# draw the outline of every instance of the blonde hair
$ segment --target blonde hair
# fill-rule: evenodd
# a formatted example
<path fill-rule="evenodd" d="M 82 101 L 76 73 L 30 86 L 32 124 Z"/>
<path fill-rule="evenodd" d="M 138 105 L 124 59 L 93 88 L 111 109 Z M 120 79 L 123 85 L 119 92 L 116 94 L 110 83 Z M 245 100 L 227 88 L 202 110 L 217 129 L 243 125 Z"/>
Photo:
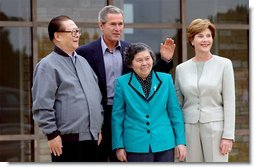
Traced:
<path fill-rule="evenodd" d="M 203 31 L 208 28 L 211 32 L 213 40 L 215 38 L 216 30 L 215 25 L 211 23 L 208 19 L 196 19 L 194 20 L 190 23 L 190 24 L 187 29 L 187 37 L 189 44 L 193 47 L 194 47 L 191 43 L 193 40 L 195 35 Z"/>

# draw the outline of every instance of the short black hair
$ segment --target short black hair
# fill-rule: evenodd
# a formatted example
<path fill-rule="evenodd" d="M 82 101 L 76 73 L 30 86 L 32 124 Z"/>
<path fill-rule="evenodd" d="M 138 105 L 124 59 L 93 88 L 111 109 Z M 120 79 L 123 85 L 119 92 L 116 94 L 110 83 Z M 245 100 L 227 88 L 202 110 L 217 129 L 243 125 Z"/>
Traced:
<path fill-rule="evenodd" d="M 49 39 L 52 41 L 54 38 L 54 33 L 59 31 L 63 31 L 62 27 L 62 23 L 63 21 L 72 20 L 70 17 L 63 15 L 59 15 L 61 16 L 58 16 L 54 18 L 49 22 L 48 29 Z"/>
<path fill-rule="evenodd" d="M 150 47 L 144 43 L 139 42 L 137 43 L 133 43 L 129 45 L 129 46 L 125 48 L 124 55 L 124 63 L 129 67 L 131 67 L 132 63 L 133 60 L 136 54 L 143 51 L 147 50 L 148 51 L 150 55 L 153 60 L 153 62 L 154 64 L 156 60 L 156 56 Z"/>

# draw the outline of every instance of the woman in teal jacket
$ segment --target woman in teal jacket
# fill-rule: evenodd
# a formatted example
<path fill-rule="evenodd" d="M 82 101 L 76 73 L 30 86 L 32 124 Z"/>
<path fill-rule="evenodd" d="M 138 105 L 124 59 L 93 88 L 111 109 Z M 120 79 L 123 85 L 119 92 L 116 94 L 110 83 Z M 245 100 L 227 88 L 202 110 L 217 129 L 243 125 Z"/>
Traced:
<path fill-rule="evenodd" d="M 148 45 L 141 43 L 137 43 L 129 46 L 125 51 L 124 60 L 127 65 L 133 69 L 133 72 L 129 73 L 118 78 L 116 82 L 115 93 L 112 114 L 112 146 L 116 151 L 117 157 L 120 161 L 159 162 L 165 161 L 172 162 L 174 161 L 174 148 L 176 147 L 177 156 L 180 161 L 184 161 L 186 152 L 185 147 L 185 136 L 183 118 L 181 110 L 179 106 L 172 79 L 171 74 L 162 73 L 153 71 L 152 68 L 155 61 L 155 56 Z"/>

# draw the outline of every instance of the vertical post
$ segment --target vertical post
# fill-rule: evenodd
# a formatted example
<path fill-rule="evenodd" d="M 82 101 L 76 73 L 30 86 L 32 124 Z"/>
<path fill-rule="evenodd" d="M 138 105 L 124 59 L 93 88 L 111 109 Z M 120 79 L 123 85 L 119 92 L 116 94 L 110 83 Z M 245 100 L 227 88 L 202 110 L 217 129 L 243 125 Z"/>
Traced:
<path fill-rule="evenodd" d="M 181 1 L 180 7 L 181 11 L 181 15 L 182 29 L 182 60 L 183 62 L 187 60 L 188 59 L 187 56 L 187 43 L 186 30 L 187 26 L 186 21 L 187 23 L 186 16 L 186 0 L 181 0 L 180 3 Z"/>

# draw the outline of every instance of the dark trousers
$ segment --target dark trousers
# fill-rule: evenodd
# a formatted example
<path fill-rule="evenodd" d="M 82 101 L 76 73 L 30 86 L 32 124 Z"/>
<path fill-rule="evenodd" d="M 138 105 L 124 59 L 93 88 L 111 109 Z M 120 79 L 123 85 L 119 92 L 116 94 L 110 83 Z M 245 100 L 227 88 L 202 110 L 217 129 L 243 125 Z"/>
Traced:
<path fill-rule="evenodd" d="M 170 149 L 165 151 L 153 153 L 152 152 L 146 153 L 131 153 L 127 152 L 127 158 L 128 162 L 174 162 L 174 149 Z"/>
<path fill-rule="evenodd" d="M 112 141 L 111 124 L 112 110 L 112 106 L 104 106 L 104 123 L 102 129 L 102 140 L 99 146 L 98 145 L 97 154 L 97 162 L 109 162 L 107 161 L 114 162 L 119 162 L 116 156 L 116 152 L 114 151 L 112 151 Z"/>
<path fill-rule="evenodd" d="M 53 162 L 94 162 L 96 161 L 96 157 L 97 141 L 93 140 L 89 141 L 66 141 L 62 142 L 63 145 L 62 152 L 61 156 L 55 156 L 52 154 L 51 153 L 52 161 Z"/>

